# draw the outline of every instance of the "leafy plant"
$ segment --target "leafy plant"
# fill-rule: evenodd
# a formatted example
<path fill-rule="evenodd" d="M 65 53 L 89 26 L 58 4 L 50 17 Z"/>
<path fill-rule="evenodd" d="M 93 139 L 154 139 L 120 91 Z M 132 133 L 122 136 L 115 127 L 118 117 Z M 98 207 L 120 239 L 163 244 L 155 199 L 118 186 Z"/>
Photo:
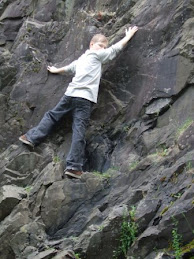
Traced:
<path fill-rule="evenodd" d="M 173 218 L 174 224 L 174 228 L 172 230 L 172 247 L 174 251 L 174 255 L 176 259 L 181 259 L 182 256 L 180 255 L 182 254 L 181 251 L 181 243 L 182 237 L 178 232 L 178 222 L 177 220 Z"/>
<path fill-rule="evenodd" d="M 98 228 L 99 231 L 102 231 L 104 229 L 104 225 L 100 225 Z"/>
<path fill-rule="evenodd" d="M 186 163 L 185 170 L 186 172 L 190 171 L 193 167 L 191 161 L 190 161 Z"/>
<path fill-rule="evenodd" d="M 117 250 L 115 251 L 113 251 L 113 258 L 116 259 L 121 258 L 123 255 L 125 259 L 126 257 L 127 259 L 127 253 L 129 249 L 135 240 L 137 235 L 138 229 L 138 225 L 136 222 L 135 218 L 135 214 L 136 210 L 134 206 L 132 206 L 131 209 L 128 214 L 123 216 L 123 221 L 121 225 L 120 244 Z M 128 221 L 127 216 L 129 216 L 129 220 Z"/>
<path fill-rule="evenodd" d="M 60 162 L 60 158 L 58 156 L 54 156 L 53 158 L 53 162 L 56 164 Z"/>
<path fill-rule="evenodd" d="M 30 193 L 30 192 L 33 187 L 34 186 L 27 186 L 23 189 L 28 193 Z"/>
<path fill-rule="evenodd" d="M 165 146 L 167 145 L 161 145 L 156 151 L 156 152 L 158 156 L 162 156 L 163 157 L 168 155 L 168 151 L 169 151 L 167 147 Z"/>
<path fill-rule="evenodd" d="M 123 129 L 123 131 L 127 133 L 129 131 L 130 127 L 128 126 L 124 126 Z"/>
<path fill-rule="evenodd" d="M 76 255 L 75 253 L 75 259 L 81 259 L 80 256 L 81 255 L 77 253 Z"/>

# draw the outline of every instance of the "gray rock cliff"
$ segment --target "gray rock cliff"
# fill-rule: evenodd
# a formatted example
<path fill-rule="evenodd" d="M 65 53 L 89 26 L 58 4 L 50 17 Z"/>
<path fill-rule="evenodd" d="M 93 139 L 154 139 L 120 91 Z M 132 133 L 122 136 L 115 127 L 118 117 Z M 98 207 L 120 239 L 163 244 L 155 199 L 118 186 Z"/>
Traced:
<path fill-rule="evenodd" d="M 93 1 L 67 0 L 2 0 L 0 4 L 0 218 L 0 259 L 74 258 L 99 259 L 126 258 L 130 259 L 193 258 L 194 254 L 193 236 L 194 230 L 194 185 L 194 52 L 194 0 L 120 0 Z M 82 176 L 81 181 L 63 177 L 64 162 L 71 140 L 71 117 L 66 118 L 42 144 L 32 149 L 18 142 L 18 137 L 39 122 L 45 111 L 51 108 L 60 100 L 72 76 L 49 74 L 46 67 L 51 64 L 59 67 L 67 64 L 80 56 L 88 47 L 91 37 L 96 33 L 103 33 L 108 37 L 111 44 L 124 37 L 125 28 L 134 24 L 139 26 L 139 30 L 119 56 L 103 68 L 98 104 L 94 106 L 91 121 L 87 133 L 87 141 L 85 169 L 90 172 Z M 138 226 L 135 240 L 125 253 L 117 254 L 122 243 L 123 221 L 128 224 L 133 221 L 129 214 L 131 208 L 135 208 L 135 222 Z M 173 229 L 177 231 L 181 241 L 172 236 Z M 178 242 L 177 251 L 173 244 L 174 240 Z"/>

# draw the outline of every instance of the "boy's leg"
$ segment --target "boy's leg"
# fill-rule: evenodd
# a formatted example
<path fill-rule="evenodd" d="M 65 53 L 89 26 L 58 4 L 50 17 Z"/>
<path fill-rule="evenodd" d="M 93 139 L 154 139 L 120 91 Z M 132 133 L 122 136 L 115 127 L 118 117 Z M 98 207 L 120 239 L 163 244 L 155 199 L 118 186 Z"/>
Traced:
<path fill-rule="evenodd" d="M 25 135 L 28 141 L 29 141 L 35 145 L 39 144 L 43 138 L 47 136 L 51 131 L 54 125 L 67 113 L 72 109 L 72 98 L 64 95 L 56 106 L 51 110 L 45 113 L 42 119 L 39 124 L 35 127 L 29 130 Z"/>
<path fill-rule="evenodd" d="M 73 130 L 72 141 L 70 150 L 66 160 L 66 169 L 69 170 L 82 171 L 85 149 L 85 134 L 89 121 L 91 113 L 92 107 L 92 102 L 82 98 L 78 98 L 77 97 L 73 98 L 74 105 L 73 106 L 75 107 L 72 113 L 73 117 L 73 121 L 72 130 Z"/>

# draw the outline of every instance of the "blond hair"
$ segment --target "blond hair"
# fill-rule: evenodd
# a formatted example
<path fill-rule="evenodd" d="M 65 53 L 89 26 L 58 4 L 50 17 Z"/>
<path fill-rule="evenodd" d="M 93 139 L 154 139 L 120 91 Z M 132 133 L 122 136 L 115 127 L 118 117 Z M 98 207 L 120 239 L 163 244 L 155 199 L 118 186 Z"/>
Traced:
<path fill-rule="evenodd" d="M 95 34 L 92 38 L 90 42 L 91 44 L 91 42 L 95 43 L 98 42 L 102 42 L 108 44 L 108 39 L 102 34 Z"/>

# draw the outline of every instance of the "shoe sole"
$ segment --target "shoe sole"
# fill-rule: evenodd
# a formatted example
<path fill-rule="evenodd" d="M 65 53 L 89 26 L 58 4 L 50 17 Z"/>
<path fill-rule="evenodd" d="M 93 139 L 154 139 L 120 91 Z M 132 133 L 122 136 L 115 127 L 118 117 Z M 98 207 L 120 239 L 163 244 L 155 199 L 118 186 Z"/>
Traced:
<path fill-rule="evenodd" d="M 21 142 L 34 148 L 34 145 L 30 142 L 21 138 L 20 136 L 19 139 Z"/>
<path fill-rule="evenodd" d="M 73 174 L 73 173 L 66 171 L 65 174 L 66 175 L 70 176 L 74 178 L 80 179 L 81 177 L 81 176 Z"/>

